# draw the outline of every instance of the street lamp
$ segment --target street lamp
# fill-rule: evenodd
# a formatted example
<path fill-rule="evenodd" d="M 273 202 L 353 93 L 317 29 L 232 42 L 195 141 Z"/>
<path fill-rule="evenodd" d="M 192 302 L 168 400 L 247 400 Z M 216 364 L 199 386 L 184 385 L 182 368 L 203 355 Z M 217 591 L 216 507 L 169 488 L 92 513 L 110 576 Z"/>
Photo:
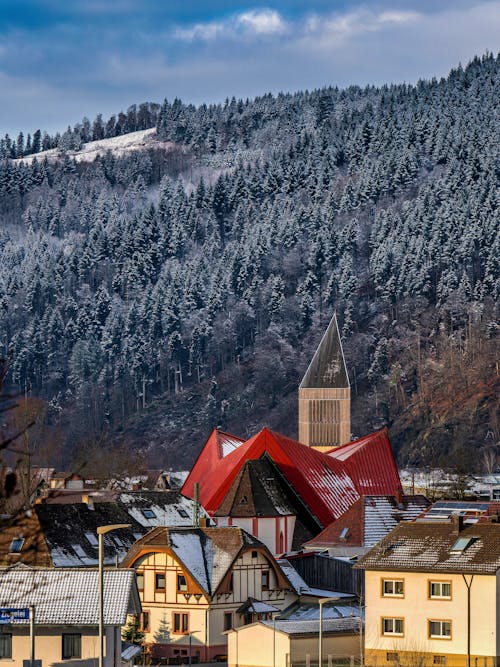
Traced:
<path fill-rule="evenodd" d="M 339 597 L 326 597 L 318 599 L 319 605 L 319 644 L 318 651 L 319 655 L 318 666 L 322 667 L 323 653 L 323 617 L 323 604 L 336 601 L 340 599 Z"/>
<path fill-rule="evenodd" d="M 201 632 L 201 630 L 192 630 L 188 632 L 189 638 L 189 650 L 188 663 L 190 667 L 192 664 L 192 636 L 193 634 Z"/>
<path fill-rule="evenodd" d="M 104 643 L 104 589 L 103 562 L 103 536 L 107 533 L 116 530 L 130 528 L 131 524 L 112 524 L 114 525 L 98 526 L 96 530 L 98 537 L 98 554 L 99 576 L 99 626 L 98 630 L 99 638 L 99 667 L 103 667 Z"/>

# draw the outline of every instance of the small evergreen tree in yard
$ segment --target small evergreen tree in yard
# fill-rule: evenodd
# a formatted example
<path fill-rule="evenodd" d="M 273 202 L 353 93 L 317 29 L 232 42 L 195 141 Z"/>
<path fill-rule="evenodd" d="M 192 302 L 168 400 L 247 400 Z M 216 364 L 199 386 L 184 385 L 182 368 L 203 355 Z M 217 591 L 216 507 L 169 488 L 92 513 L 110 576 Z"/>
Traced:
<path fill-rule="evenodd" d="M 145 634 L 140 628 L 140 617 L 135 615 L 129 617 L 128 621 L 122 631 L 122 638 L 123 640 L 137 645 L 142 646 L 145 638 Z"/>
<path fill-rule="evenodd" d="M 156 643 L 163 644 L 169 643 L 171 639 L 170 634 L 169 624 L 167 620 L 167 615 L 164 613 L 160 620 L 158 628 L 154 634 L 154 640 Z"/>

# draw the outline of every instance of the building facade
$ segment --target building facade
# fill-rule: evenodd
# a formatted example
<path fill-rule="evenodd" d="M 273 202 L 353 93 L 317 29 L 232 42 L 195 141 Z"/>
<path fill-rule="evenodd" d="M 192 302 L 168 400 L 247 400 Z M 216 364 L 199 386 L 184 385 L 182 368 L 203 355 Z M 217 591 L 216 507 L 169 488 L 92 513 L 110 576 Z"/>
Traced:
<path fill-rule="evenodd" d="M 297 597 L 292 586 L 264 544 L 238 527 L 203 527 L 197 528 L 156 528 L 135 544 L 123 564 L 135 569 L 143 609 L 142 627 L 154 658 L 166 657 L 188 660 L 190 654 L 193 660 L 206 661 L 225 657 L 227 653 L 227 631 L 253 621 L 267 619 L 293 602 Z"/>
<path fill-rule="evenodd" d="M 485 667 L 497 667 L 500 654 L 500 523 L 483 523 L 463 524 L 462 517 L 457 516 L 447 521 L 419 521 L 406 524 L 402 523 L 372 549 L 358 564 L 365 570 L 366 618 L 365 641 L 365 665 L 418 664 L 445 665 L 451 667 L 478 665 Z"/>

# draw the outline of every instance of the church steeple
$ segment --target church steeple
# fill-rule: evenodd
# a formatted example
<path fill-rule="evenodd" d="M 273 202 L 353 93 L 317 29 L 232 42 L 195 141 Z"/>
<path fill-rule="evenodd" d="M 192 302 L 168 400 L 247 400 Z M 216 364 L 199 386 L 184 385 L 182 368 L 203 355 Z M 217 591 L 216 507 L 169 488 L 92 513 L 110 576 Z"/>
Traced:
<path fill-rule="evenodd" d="M 299 387 L 299 441 L 320 450 L 325 450 L 349 442 L 351 438 L 350 429 L 350 385 L 335 313 L 334 314 Z"/>

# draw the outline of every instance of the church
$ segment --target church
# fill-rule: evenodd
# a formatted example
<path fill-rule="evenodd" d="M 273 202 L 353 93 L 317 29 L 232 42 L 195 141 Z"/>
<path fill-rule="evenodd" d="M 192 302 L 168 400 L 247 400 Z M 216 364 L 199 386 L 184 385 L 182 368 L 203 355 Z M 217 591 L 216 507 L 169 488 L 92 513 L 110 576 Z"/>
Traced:
<path fill-rule="evenodd" d="M 387 429 L 382 429 L 351 442 L 350 409 L 350 385 L 337 322 L 334 314 L 298 389 L 299 442 L 265 428 L 247 440 L 215 429 L 205 443 L 182 488 L 182 493 L 193 499 L 197 493 L 200 503 L 218 526 L 237 525 L 259 539 L 276 555 L 298 550 L 336 521 L 367 496 L 388 496 L 402 501 L 403 492 Z"/>

